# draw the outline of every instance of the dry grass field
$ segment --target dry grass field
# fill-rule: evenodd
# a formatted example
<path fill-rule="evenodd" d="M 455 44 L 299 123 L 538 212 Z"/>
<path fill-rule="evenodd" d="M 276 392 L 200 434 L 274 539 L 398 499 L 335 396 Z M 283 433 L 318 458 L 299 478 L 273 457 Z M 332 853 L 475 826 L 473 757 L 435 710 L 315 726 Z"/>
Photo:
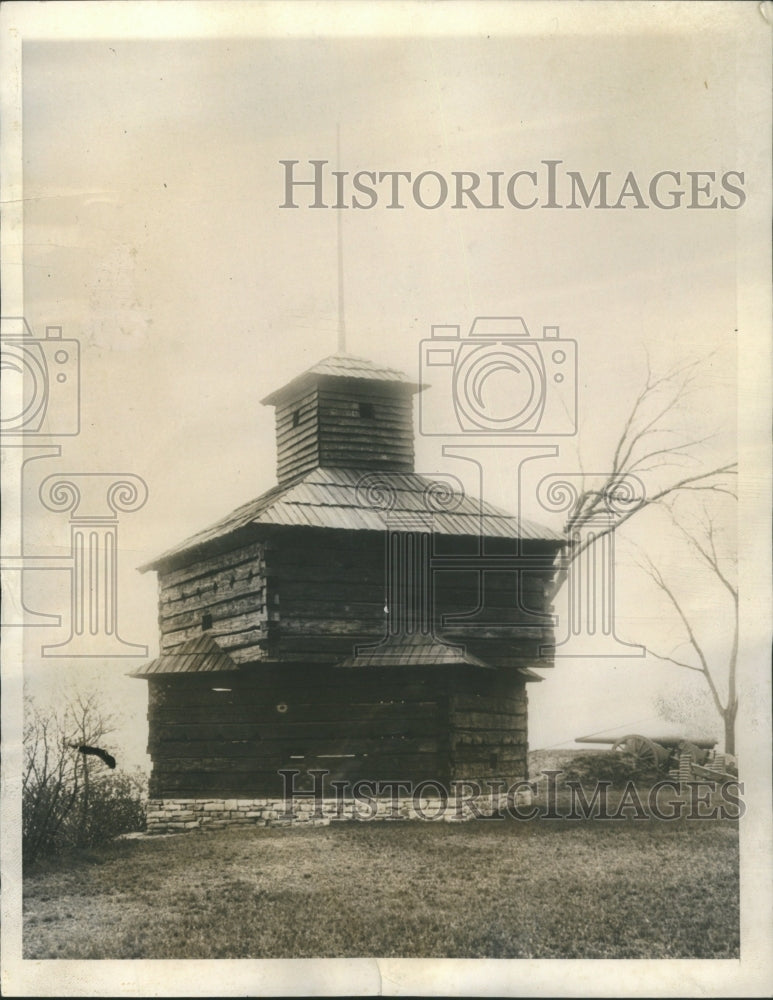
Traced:
<path fill-rule="evenodd" d="M 44 862 L 25 874 L 25 958 L 112 959 L 339 957 L 345 956 L 503 958 L 732 958 L 739 954 L 737 823 L 730 821 L 506 821 L 468 823 L 347 823 L 315 828 L 247 828 L 118 842 Z"/>

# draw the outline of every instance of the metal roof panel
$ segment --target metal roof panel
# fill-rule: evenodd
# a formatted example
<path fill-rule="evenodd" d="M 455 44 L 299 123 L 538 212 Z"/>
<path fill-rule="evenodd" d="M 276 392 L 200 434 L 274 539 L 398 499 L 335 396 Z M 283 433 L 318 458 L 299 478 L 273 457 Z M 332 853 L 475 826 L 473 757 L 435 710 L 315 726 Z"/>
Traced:
<path fill-rule="evenodd" d="M 552 529 L 510 514 L 493 505 L 465 495 L 456 509 L 435 511 L 427 505 L 426 497 L 433 480 L 429 477 L 414 473 L 377 473 L 377 480 L 373 480 L 374 472 L 359 474 L 352 470 L 318 468 L 308 473 L 300 480 L 282 487 L 275 487 L 255 500 L 243 505 L 225 518 L 164 553 L 140 569 L 145 570 L 158 567 L 172 558 L 219 539 L 250 525 L 304 526 L 343 530 L 385 530 L 392 518 L 399 519 L 400 512 L 432 514 L 432 530 L 444 535 L 516 538 L 563 543 L 563 537 Z M 365 477 L 384 486 L 382 497 L 388 497 L 392 503 L 368 503 L 365 482 Z"/>
<path fill-rule="evenodd" d="M 358 669 L 379 667 L 432 666 L 448 666 L 460 664 L 486 669 L 497 669 L 470 653 L 462 646 L 455 646 L 441 642 L 430 636 L 418 635 L 396 637 L 370 647 L 360 648 L 352 655 L 337 663 L 336 667 L 344 669 Z"/>
<path fill-rule="evenodd" d="M 406 373 L 371 361 L 367 359 L 341 352 L 324 358 L 261 400 L 263 405 L 275 405 L 289 392 L 321 378 L 346 378 L 390 383 L 401 385 L 412 392 L 421 391 L 424 386 L 412 381 Z"/>
<path fill-rule="evenodd" d="M 141 678 L 154 675 L 200 672 L 217 672 L 238 670 L 237 665 L 210 635 L 200 635 L 184 643 L 175 650 L 163 653 L 155 659 L 131 672 L 129 676 Z"/>

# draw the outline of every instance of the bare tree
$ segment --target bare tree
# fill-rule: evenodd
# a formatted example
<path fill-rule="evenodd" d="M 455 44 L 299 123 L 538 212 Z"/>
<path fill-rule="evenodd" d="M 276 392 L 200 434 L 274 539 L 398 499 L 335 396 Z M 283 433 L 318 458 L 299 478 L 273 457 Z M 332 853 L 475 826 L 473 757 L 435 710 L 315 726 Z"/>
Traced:
<path fill-rule="evenodd" d="M 703 470 L 695 466 L 701 461 L 700 448 L 711 439 L 711 435 L 696 437 L 681 434 L 674 426 L 681 405 L 698 389 L 702 369 L 708 358 L 672 368 L 660 377 L 653 374 L 647 360 L 647 375 L 644 385 L 634 400 L 614 448 L 608 473 L 584 485 L 571 509 L 564 528 L 567 544 L 559 555 L 553 590 L 554 597 L 567 580 L 572 563 L 588 548 L 604 536 L 616 531 L 637 513 L 683 494 L 712 493 L 735 495 L 730 484 L 737 471 L 737 462 L 727 461 Z M 599 527 L 599 515 L 608 514 L 605 525 Z M 584 534 L 582 530 L 592 525 L 594 530 Z"/>
<path fill-rule="evenodd" d="M 95 694 L 85 694 L 76 691 L 67 697 L 59 708 L 43 710 L 29 697 L 25 699 L 24 750 L 24 768 L 22 776 L 22 829 L 25 860 L 31 861 L 43 854 L 58 850 L 65 843 L 76 846 L 81 842 L 88 842 L 92 811 L 93 769 L 98 765 L 77 749 L 82 746 L 103 743 L 113 728 L 113 721 Z"/>
<path fill-rule="evenodd" d="M 568 578 L 574 561 L 603 537 L 614 533 L 641 511 L 661 506 L 668 508 L 673 518 L 672 504 L 681 498 L 737 497 L 733 486 L 738 464 L 732 460 L 707 466 L 700 452 L 714 435 L 694 435 L 684 430 L 681 411 L 685 403 L 697 393 L 706 393 L 700 379 L 709 357 L 673 367 L 662 375 L 654 375 L 648 360 L 646 378 L 613 445 L 608 471 L 591 478 L 582 471 L 582 484 L 570 509 L 564 528 L 566 544 L 558 555 L 551 596 L 555 597 Z M 655 657 L 704 675 L 715 706 L 724 721 L 726 753 L 735 753 L 735 720 L 737 712 L 736 667 L 738 640 L 738 590 L 722 567 L 716 548 L 714 523 L 707 517 L 702 530 L 687 530 L 681 523 L 675 522 L 691 548 L 727 592 L 731 606 L 731 645 L 727 665 L 727 692 L 719 692 L 717 667 L 711 661 L 691 622 L 686 604 L 647 556 L 642 559 L 643 568 L 672 605 L 682 625 L 695 661 L 650 651 Z"/>
<path fill-rule="evenodd" d="M 735 722 L 738 708 L 737 681 L 738 631 L 739 625 L 737 584 L 723 566 L 717 549 L 715 523 L 707 513 L 699 525 L 689 530 L 674 516 L 673 508 L 669 508 L 674 523 L 685 540 L 689 549 L 728 595 L 729 613 L 721 619 L 727 621 L 730 632 L 730 645 L 723 663 L 718 663 L 718 653 L 709 653 L 708 645 L 700 636 L 695 614 L 690 612 L 687 601 L 678 594 L 676 586 L 667 580 L 649 557 L 642 555 L 640 565 L 661 592 L 665 595 L 680 621 L 691 654 L 689 658 L 675 655 L 676 649 L 668 654 L 649 649 L 650 654 L 657 658 L 681 668 L 699 673 L 705 678 L 714 704 L 723 721 L 725 753 L 735 754 Z M 721 673 L 727 673 L 724 686 L 719 678 Z"/>
<path fill-rule="evenodd" d="M 34 860 L 57 842 L 61 829 L 77 800 L 80 788 L 80 769 L 76 758 L 65 751 L 62 718 L 55 713 L 47 713 L 38 708 L 30 698 L 25 698 L 24 769 L 22 779 L 22 831 L 25 860 Z"/>

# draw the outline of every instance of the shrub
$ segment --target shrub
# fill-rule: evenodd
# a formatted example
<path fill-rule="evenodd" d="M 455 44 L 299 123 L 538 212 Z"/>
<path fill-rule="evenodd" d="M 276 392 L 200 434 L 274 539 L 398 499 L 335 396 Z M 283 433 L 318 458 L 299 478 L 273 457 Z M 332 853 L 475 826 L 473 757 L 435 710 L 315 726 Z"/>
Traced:
<path fill-rule="evenodd" d="M 145 830 L 146 821 L 147 783 L 142 774 L 110 773 L 101 776 L 90 784 L 87 801 L 84 789 L 64 825 L 65 840 L 68 846 L 86 847 L 95 846 L 126 832 Z"/>
<path fill-rule="evenodd" d="M 663 776 L 656 768 L 642 764 L 629 754 L 624 752 L 602 751 L 603 752 L 581 754 L 573 757 L 564 765 L 564 773 L 561 777 L 562 782 L 577 781 L 584 785 L 590 785 L 600 781 L 612 782 L 612 787 L 623 787 L 630 780 L 646 785 L 653 783 Z"/>
<path fill-rule="evenodd" d="M 30 698 L 26 703 L 24 734 L 25 765 L 22 786 L 22 837 L 24 862 L 32 862 L 44 855 L 56 854 L 68 848 L 93 846 L 126 832 L 145 829 L 146 779 L 139 771 L 133 774 L 109 771 L 100 759 L 80 754 L 77 747 L 84 744 L 103 745 L 110 728 L 110 720 L 95 698 L 76 695 L 58 709 L 40 710 Z"/>

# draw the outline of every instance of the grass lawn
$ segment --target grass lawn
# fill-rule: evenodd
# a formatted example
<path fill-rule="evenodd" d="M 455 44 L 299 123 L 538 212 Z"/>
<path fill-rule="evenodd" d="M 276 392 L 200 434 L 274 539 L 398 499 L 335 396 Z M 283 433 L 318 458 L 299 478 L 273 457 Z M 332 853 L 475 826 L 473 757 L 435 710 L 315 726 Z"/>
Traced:
<path fill-rule="evenodd" d="M 570 958 L 731 958 L 739 955 L 738 825 L 730 821 L 625 822 L 507 821 L 463 823 L 350 823 L 314 828 L 244 828 L 166 838 L 125 841 L 42 863 L 25 874 L 24 958 L 112 959 L 345 957 Z"/>

